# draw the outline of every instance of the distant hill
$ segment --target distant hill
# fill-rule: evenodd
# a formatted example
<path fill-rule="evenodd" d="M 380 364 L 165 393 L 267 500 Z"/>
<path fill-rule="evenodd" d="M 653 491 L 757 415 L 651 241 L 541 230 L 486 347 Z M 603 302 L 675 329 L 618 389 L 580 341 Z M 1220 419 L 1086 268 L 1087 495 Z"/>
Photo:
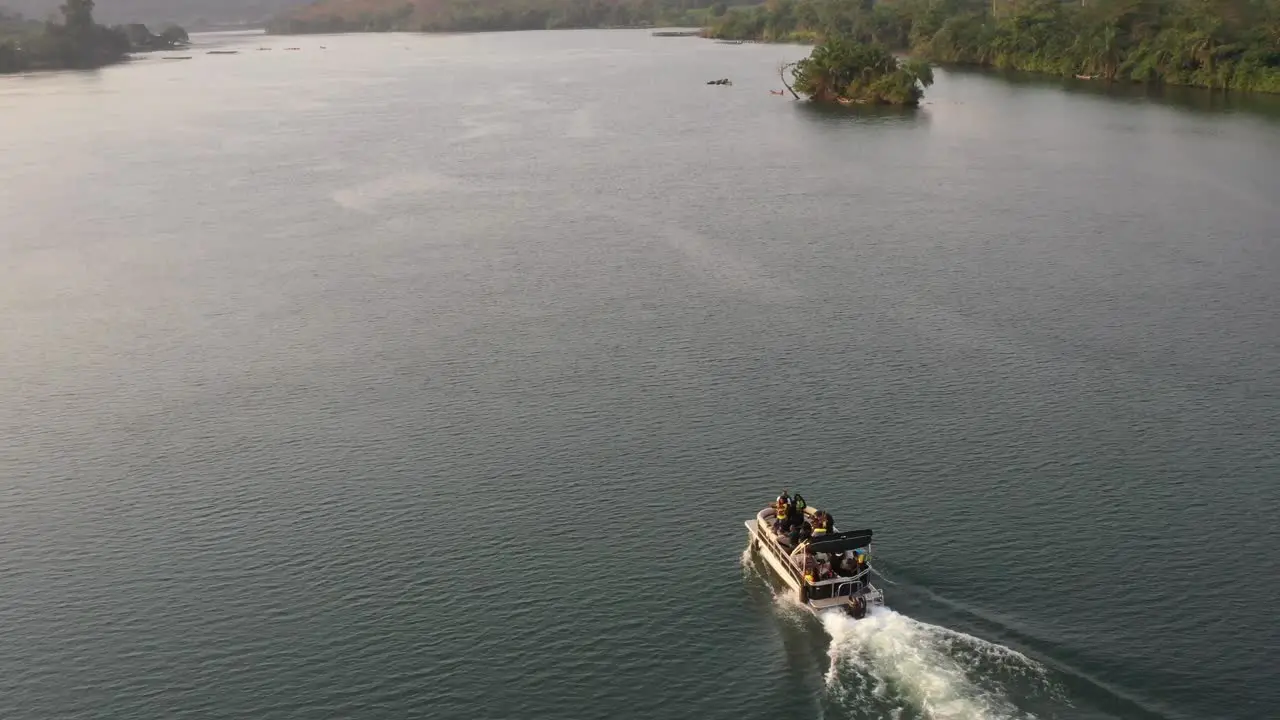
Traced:
<path fill-rule="evenodd" d="M 372 31 L 470 31 L 675 25 L 696 27 L 704 24 L 711 5 L 722 13 L 726 5 L 747 4 L 756 0 L 719 1 L 715 0 L 317 0 L 309 4 L 283 13 L 268 27 L 274 32 L 290 33 Z"/>
<path fill-rule="evenodd" d="M 191 29 L 222 26 L 263 26 L 271 18 L 288 9 L 306 4 L 307 0 L 97 0 L 94 15 L 98 22 L 110 25 L 136 22 L 157 25 L 172 22 Z M 62 0 L 0 0 L 0 7 L 8 8 L 32 19 L 42 20 L 51 14 L 58 14 Z"/>

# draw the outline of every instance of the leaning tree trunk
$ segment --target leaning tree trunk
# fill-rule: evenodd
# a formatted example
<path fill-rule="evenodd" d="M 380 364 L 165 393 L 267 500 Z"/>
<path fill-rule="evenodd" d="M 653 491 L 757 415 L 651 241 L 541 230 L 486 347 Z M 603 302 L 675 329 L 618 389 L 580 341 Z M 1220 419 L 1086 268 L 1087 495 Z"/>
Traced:
<path fill-rule="evenodd" d="M 795 99 L 800 100 L 800 98 L 789 83 L 788 84 L 785 78 L 785 70 L 795 65 L 797 63 L 781 63 L 778 69 L 781 81 L 788 91 L 792 94 Z"/>

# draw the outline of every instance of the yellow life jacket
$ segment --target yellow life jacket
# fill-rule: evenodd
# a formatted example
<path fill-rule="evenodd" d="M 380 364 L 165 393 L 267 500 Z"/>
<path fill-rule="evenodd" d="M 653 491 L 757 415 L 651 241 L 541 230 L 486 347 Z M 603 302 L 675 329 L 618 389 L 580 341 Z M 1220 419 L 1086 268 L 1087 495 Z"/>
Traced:
<path fill-rule="evenodd" d="M 787 509 L 786 505 L 781 505 L 776 509 L 775 513 L 776 519 L 782 520 L 787 518 Z"/>
<path fill-rule="evenodd" d="M 811 583 L 815 582 L 815 576 L 812 570 L 805 572 L 804 577 L 805 581 Z"/>
<path fill-rule="evenodd" d="M 812 529 L 812 535 L 816 536 L 825 534 L 828 531 L 823 527 L 817 527 Z"/>

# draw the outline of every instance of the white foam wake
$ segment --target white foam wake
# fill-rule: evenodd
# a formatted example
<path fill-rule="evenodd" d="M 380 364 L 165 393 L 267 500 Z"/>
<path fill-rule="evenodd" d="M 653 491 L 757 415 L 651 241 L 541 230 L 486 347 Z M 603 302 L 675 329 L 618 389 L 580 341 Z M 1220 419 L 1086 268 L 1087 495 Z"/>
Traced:
<path fill-rule="evenodd" d="M 867 618 L 857 621 L 839 612 L 824 613 L 820 619 L 832 640 L 829 651 L 831 661 L 826 684 L 835 701 L 867 709 L 878 708 L 883 715 L 920 716 L 937 720 L 1003 720 L 1034 717 L 1017 709 L 1006 697 L 998 676 L 1033 676 L 1043 682 L 1044 668 L 1016 651 L 962 633 L 923 623 L 888 609 L 876 608 Z"/>

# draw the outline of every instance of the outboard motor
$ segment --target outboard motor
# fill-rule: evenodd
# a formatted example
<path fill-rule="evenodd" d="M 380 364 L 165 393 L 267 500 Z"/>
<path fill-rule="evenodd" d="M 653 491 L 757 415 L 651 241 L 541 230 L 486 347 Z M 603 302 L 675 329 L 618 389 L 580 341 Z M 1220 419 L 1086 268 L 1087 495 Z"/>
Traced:
<path fill-rule="evenodd" d="M 864 598 L 860 597 L 855 599 L 851 605 L 845 605 L 846 612 L 855 619 L 863 619 L 866 614 L 866 604 Z"/>

